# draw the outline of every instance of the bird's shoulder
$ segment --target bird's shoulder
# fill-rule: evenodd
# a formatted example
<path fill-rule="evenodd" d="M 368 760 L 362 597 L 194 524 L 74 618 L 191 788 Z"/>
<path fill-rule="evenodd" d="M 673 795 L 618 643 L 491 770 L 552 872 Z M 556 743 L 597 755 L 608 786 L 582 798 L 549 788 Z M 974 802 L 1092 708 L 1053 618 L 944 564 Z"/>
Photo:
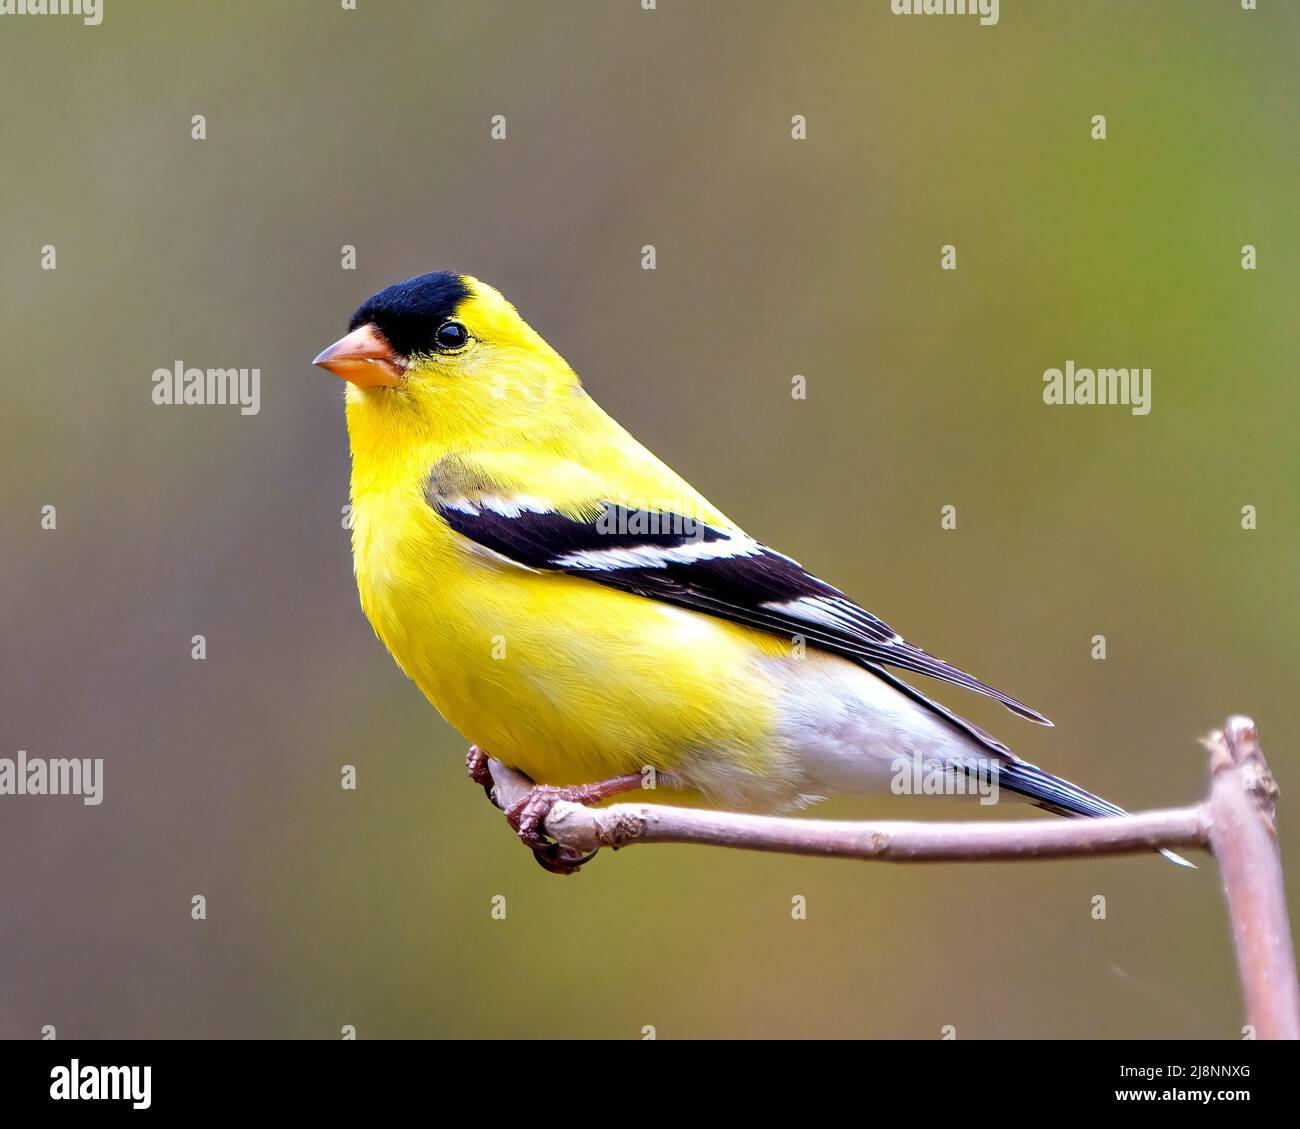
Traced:
<path fill-rule="evenodd" d="M 609 507 L 652 514 L 673 514 L 740 535 L 741 529 L 677 474 L 636 443 L 630 446 L 604 444 L 600 448 L 572 451 L 545 449 L 497 449 L 445 452 L 431 464 L 423 482 L 423 497 L 435 511 L 481 509 L 538 515 L 552 514 L 584 522 L 596 522 Z"/>

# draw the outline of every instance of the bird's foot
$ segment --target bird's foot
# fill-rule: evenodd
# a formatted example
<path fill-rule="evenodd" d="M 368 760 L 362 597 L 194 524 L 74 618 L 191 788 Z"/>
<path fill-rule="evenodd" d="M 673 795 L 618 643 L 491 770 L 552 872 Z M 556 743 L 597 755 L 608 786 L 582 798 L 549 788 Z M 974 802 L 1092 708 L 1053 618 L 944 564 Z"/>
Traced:
<path fill-rule="evenodd" d="M 544 869 L 556 874 L 573 874 L 596 855 L 596 851 L 587 852 L 555 842 L 545 837 L 542 826 L 554 805 L 561 801 L 587 805 L 598 803 L 609 797 L 641 786 L 641 778 L 637 773 L 592 784 L 559 787 L 537 784 L 525 795 L 505 810 L 507 820 Z"/>
<path fill-rule="evenodd" d="M 482 786 L 489 799 L 494 801 L 493 782 L 488 764 L 489 755 L 477 745 L 472 745 L 468 751 L 466 765 L 469 778 L 476 783 Z"/>

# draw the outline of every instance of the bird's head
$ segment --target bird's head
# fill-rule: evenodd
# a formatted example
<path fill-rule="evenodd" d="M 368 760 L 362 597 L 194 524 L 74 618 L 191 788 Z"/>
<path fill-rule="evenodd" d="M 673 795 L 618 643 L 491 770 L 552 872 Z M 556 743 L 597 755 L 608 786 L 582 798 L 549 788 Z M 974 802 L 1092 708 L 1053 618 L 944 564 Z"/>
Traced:
<path fill-rule="evenodd" d="M 558 397 L 570 399 L 581 391 L 578 379 L 566 363 L 495 288 L 469 276 L 438 271 L 394 284 L 369 297 L 352 316 L 348 334 L 322 352 L 313 363 L 349 381 L 347 394 L 350 423 L 357 414 L 384 428 L 467 435 L 499 433 L 504 429 L 530 427 Z"/>

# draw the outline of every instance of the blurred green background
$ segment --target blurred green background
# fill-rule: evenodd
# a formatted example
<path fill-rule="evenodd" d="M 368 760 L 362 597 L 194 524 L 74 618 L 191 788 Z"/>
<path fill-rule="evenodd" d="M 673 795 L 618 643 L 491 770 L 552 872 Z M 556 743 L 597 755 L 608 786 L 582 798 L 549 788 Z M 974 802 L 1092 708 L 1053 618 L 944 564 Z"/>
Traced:
<path fill-rule="evenodd" d="M 102 27 L 65 17 L 0 17 L 3 357 L 0 755 L 104 757 L 105 802 L 0 797 L 0 1035 L 314 1037 L 504 1036 L 748 1036 L 993 1037 L 1239 1037 L 1240 1003 L 1215 866 L 1184 874 L 1153 858 L 1013 865 L 885 867 L 670 846 L 604 854 L 575 879 L 544 874 L 463 774 L 465 741 L 442 722 L 377 643 L 358 606 L 341 512 L 349 479 L 340 382 L 309 364 L 373 290 L 427 269 L 456 268 L 496 283 L 575 367 L 599 402 L 758 537 L 795 556 L 921 644 L 1043 709 L 1058 725 L 1044 731 L 955 689 L 940 696 L 1032 759 L 1134 808 L 1193 802 L 1207 787 L 1198 737 L 1233 711 L 1253 714 L 1283 789 L 1281 820 L 1293 904 L 1300 904 L 1300 698 L 1297 694 L 1297 223 L 1300 6 L 1223 0 L 1003 2 L 1000 21 L 891 16 L 888 2 L 559 2 L 393 3 L 107 2 Z M 1153 369 L 1153 412 L 1044 406 L 1041 375 L 1066 363 Z M 175 364 L 262 369 L 262 412 L 154 406 L 150 374 Z M 834 800 L 819 815 L 960 816 L 953 805 Z M 359 790 L 340 790 L 341 765 L 357 766 Z M 1239 268 L 1244 243 L 1258 246 L 1259 270 Z M 952 243 L 960 269 L 939 270 L 940 246 Z M 491 115 L 507 115 L 507 140 L 489 139 Z M 791 115 L 807 115 L 808 140 L 791 140 Z M 957 506 L 958 530 L 940 530 L 942 505 Z M 190 920 L 193 894 L 207 896 L 208 920 Z M 189 657 L 194 633 L 208 637 L 206 662 Z M 1108 116 L 1108 140 L 1089 139 L 1096 113 Z M 1108 637 L 1107 661 L 1089 658 L 1094 634 Z"/>

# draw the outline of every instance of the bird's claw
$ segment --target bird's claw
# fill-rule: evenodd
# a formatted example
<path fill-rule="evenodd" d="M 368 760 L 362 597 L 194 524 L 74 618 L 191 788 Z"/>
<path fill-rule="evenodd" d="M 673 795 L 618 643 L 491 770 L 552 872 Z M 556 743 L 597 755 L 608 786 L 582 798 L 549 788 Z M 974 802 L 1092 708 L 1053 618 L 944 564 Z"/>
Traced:
<path fill-rule="evenodd" d="M 574 874 L 584 865 L 592 860 L 597 854 L 596 849 L 588 853 L 556 843 L 549 843 L 542 847 L 533 849 L 534 857 L 541 867 L 551 873 L 562 875 Z"/>

